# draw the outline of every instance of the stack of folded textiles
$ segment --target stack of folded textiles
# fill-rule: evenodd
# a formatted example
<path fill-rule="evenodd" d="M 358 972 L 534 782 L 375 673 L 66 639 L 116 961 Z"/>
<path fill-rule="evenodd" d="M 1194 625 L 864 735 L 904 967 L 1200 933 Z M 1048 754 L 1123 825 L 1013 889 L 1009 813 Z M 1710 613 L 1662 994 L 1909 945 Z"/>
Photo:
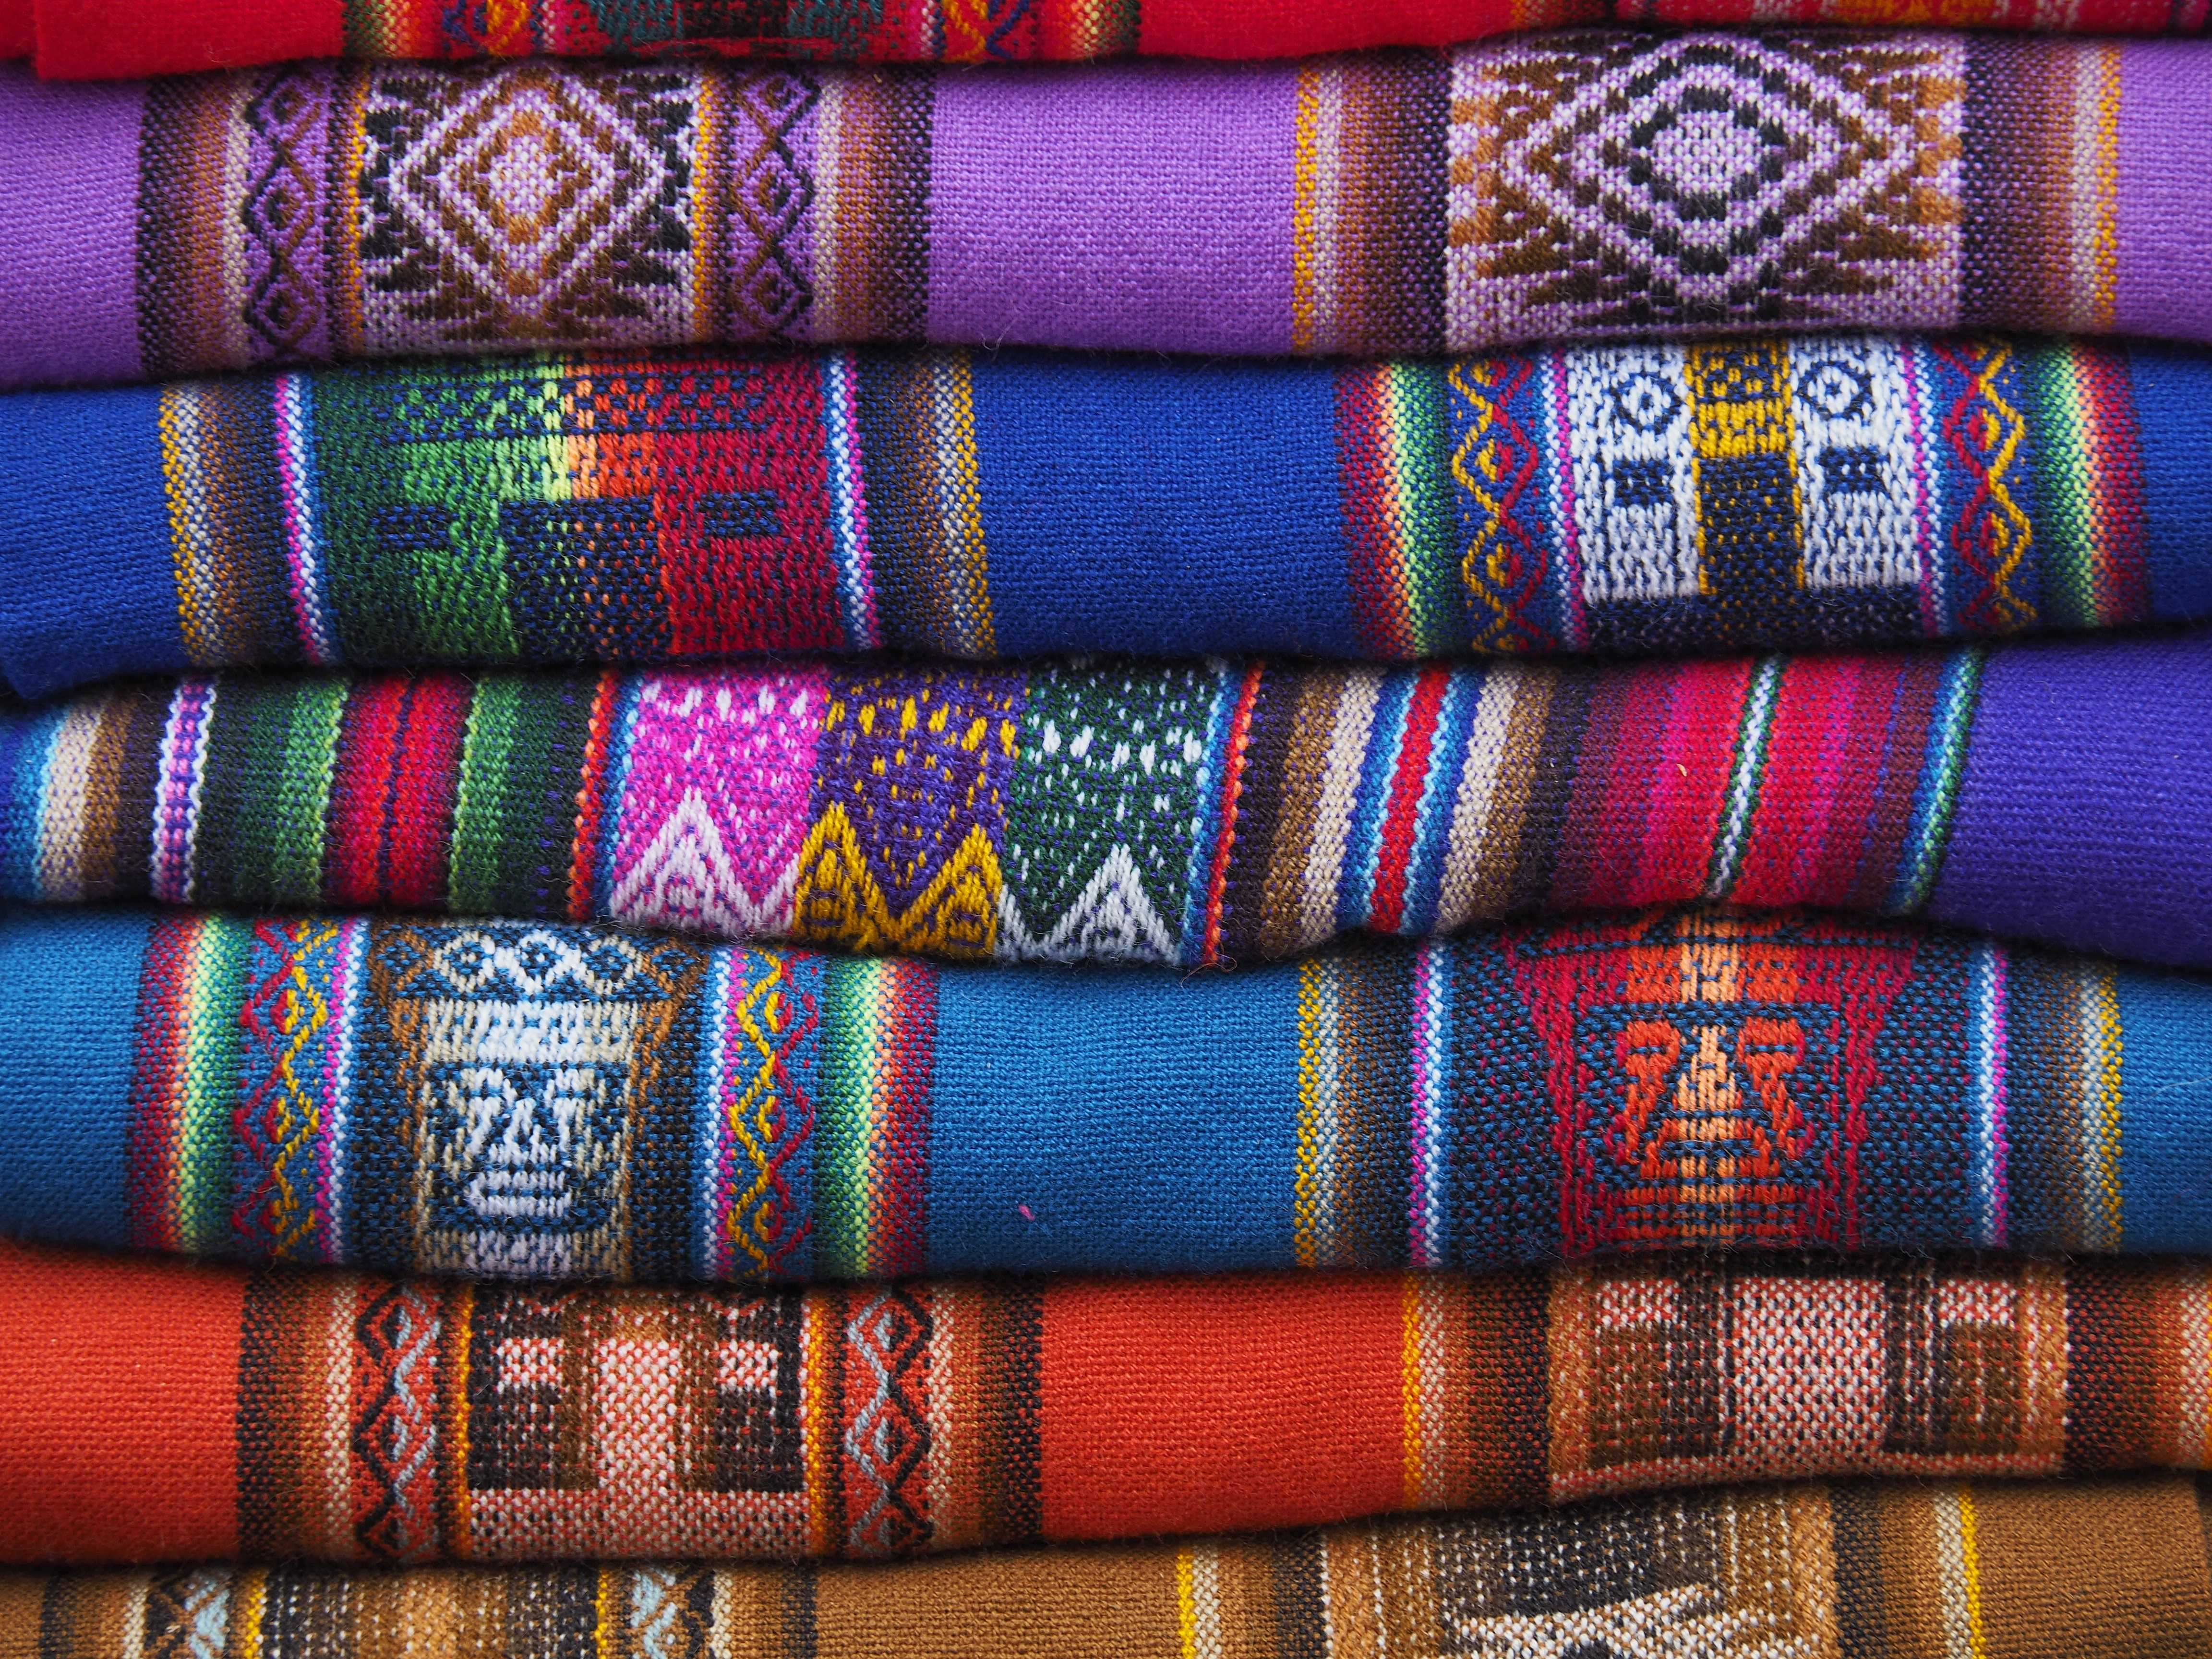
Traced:
<path fill-rule="evenodd" d="M 43 1659 L 383 1655 L 2019 1659 L 2212 1653 L 2212 41 L 2205 0 L 1963 0 L 1930 32 L 1910 0 L 0 0 L 0 1654 Z"/>

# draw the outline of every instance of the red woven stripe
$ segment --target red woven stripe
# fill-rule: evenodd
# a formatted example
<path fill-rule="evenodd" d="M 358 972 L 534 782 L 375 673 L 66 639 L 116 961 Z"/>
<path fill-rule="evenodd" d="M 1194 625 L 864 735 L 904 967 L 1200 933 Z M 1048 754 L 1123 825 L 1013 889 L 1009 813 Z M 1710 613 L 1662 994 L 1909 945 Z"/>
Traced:
<path fill-rule="evenodd" d="M 888 1178 L 871 1255 L 873 1269 L 887 1276 L 912 1275 L 926 1270 L 928 1247 L 927 1203 L 930 1106 L 933 1086 L 936 973 L 927 964 L 910 959 L 889 963 L 891 1004 L 887 1024 L 892 1037 L 884 1083 L 883 1170 Z"/>
<path fill-rule="evenodd" d="M 455 794 L 471 697 L 468 682 L 458 674 L 435 674 L 419 678 L 405 708 L 404 728 L 399 732 L 385 834 L 389 844 L 384 902 L 410 908 L 444 908 Z"/>
<path fill-rule="evenodd" d="M 1225 748 L 1220 823 L 1209 879 L 1205 920 L 1202 961 L 1211 963 L 1218 959 L 1226 888 L 1236 836 L 1237 815 L 1253 711 L 1262 677 L 1263 665 L 1255 661 L 1246 672 Z"/>
<path fill-rule="evenodd" d="M 611 671 L 600 675 L 589 721 L 571 854 L 568 910 L 570 920 L 591 920 L 594 908 L 593 872 L 605 801 L 605 775 L 615 714 L 620 700 L 621 678 Z"/>
<path fill-rule="evenodd" d="M 2142 465 L 2137 441 L 2131 384 L 2124 355 L 2113 348 L 2085 344 L 2077 348 L 2075 361 L 2083 380 L 2083 404 L 2090 422 L 2089 445 L 2095 494 L 2096 545 L 2092 574 L 2095 624 L 2118 625 L 2148 619 L 2151 611 L 2148 575 L 2146 563 Z"/>
<path fill-rule="evenodd" d="M 1450 678 L 1448 669 L 1432 668 L 1421 672 L 1406 714 L 1401 745 L 1382 828 L 1371 912 L 1374 928 L 1387 933 L 1397 932 L 1403 923 L 1407 866 L 1419 833 L 1419 813 L 1433 750 L 1437 721 Z"/>
<path fill-rule="evenodd" d="M 1765 759 L 1740 876 L 1730 896 L 1742 905 L 1769 905 L 1799 902 L 1831 823 L 1844 808 L 1837 793 L 1852 746 L 1851 711 L 1856 687 L 1852 659 L 1809 658 L 1792 661 L 1783 678 L 1767 741 Z M 1864 758 L 1869 771 L 1879 762 L 1879 748 Z"/>
<path fill-rule="evenodd" d="M 191 969 L 204 916 L 164 915 L 155 921 L 143 961 L 137 1013 L 137 1064 L 132 1082 L 128 1133 L 129 1242 L 135 1249 L 174 1252 L 184 1249 L 173 1203 L 181 1130 L 178 1119 Z"/>
<path fill-rule="evenodd" d="M 1632 871 L 1634 880 L 1618 902 L 1636 907 L 1697 894 L 1704 885 L 1723 806 L 1742 709 L 1753 665 L 1748 659 L 1693 662 L 1667 671 L 1669 680 L 1665 738 L 1644 782 L 1650 801 L 1632 860 L 1624 854 L 1619 862 L 1624 872 Z"/>
<path fill-rule="evenodd" d="M 331 803 L 324 876 L 325 902 L 335 906 L 372 907 L 381 902 L 384 891 L 384 813 L 406 700 L 412 693 L 412 680 L 394 675 L 354 682 L 343 720 Z"/>

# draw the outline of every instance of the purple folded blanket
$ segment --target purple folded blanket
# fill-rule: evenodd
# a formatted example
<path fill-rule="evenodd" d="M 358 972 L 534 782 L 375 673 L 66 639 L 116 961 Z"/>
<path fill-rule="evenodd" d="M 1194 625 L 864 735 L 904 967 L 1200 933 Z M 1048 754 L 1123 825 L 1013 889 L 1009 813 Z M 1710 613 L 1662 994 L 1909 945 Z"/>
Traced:
<path fill-rule="evenodd" d="M 937 341 L 1253 354 L 1456 352 L 1536 337 L 1679 334 L 1744 328 L 1995 328 L 2212 340 L 2212 48 L 2201 42 L 2004 38 L 1904 31 L 1765 35 L 1583 31 L 1535 35 L 1429 53 L 1249 66 L 1158 63 L 937 71 L 737 64 L 422 65 L 318 64 L 148 83 L 45 85 L 10 70 L 0 86 L 0 385 L 121 380 L 295 361 L 543 346 L 621 347 L 713 341 Z"/>

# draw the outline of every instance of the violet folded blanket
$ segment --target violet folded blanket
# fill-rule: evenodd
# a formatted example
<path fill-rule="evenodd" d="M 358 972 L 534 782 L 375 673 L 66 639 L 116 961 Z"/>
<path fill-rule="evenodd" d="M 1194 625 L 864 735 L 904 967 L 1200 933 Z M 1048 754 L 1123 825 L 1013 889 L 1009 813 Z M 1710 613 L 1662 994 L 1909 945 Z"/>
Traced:
<path fill-rule="evenodd" d="M 292 361 L 514 348 L 761 341 L 921 340 L 1252 354 L 1455 352 L 1541 337 L 1651 335 L 1749 327 L 2005 328 L 2212 340 L 2212 50 L 2202 44 L 1898 32 L 1767 36 L 1597 32 L 1531 35 L 1433 54 L 1256 65 L 1163 62 L 938 71 L 686 63 L 624 67 L 531 60 L 479 69 L 322 63 L 157 83 L 42 84 L 18 68 L 0 79 L 0 386 L 131 380 Z"/>
<path fill-rule="evenodd" d="M 686 660 L 743 653 L 895 650 L 974 659 L 1065 652 L 1308 653 L 1362 659 L 1855 646 L 2212 617 L 2212 352 L 2140 343 L 1771 333 L 1711 343 L 1533 348 L 1490 356 L 1328 362 L 926 350 L 452 358 L 0 398 L 16 465 L 0 482 L 0 682 L 36 697 L 117 673 L 305 665 L 407 667 Z"/>
<path fill-rule="evenodd" d="M 1166 1273 L 1405 1267 L 1490 1269 L 1634 1252 L 1978 1249 L 2132 1255 L 2212 1250 L 2212 977 L 2134 969 L 1899 922 L 1699 908 L 1515 924 L 1446 941 L 1334 951 L 1227 975 L 1033 966 L 962 967 L 723 944 L 585 924 L 29 907 L 0 915 L 0 1236 L 204 1256 L 494 1278 L 778 1282 L 1004 1272 Z"/>
<path fill-rule="evenodd" d="M 0 714 L 0 896 L 45 901 L 150 896 L 172 904 L 366 907 L 640 924 L 960 959 L 1126 957 L 1195 966 L 1287 956 L 1350 930 L 1421 938 L 1508 915 L 1701 900 L 1909 915 L 2174 965 L 2212 966 L 2212 630 L 1885 653 L 1597 665 L 1517 661 L 1393 669 L 1213 661 L 962 666 L 845 659 L 641 672 L 224 676 L 134 683 Z"/>

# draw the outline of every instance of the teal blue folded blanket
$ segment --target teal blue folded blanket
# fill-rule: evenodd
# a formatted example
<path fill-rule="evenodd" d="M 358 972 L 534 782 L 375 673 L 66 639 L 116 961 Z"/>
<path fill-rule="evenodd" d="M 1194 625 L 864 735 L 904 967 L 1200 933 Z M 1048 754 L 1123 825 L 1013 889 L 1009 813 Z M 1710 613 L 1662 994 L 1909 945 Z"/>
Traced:
<path fill-rule="evenodd" d="M 598 926 L 137 910 L 13 911 L 0 922 L 0 1231 L 208 1255 L 475 1274 L 725 1280 L 1037 1270 L 1098 1272 L 1406 1265 L 1475 1268 L 1662 1248 L 2206 1252 L 2212 1240 L 2212 981 L 2007 947 L 1976 936 L 1805 913 L 1668 909 L 1507 927 L 1425 945 L 1382 944 L 1231 973 L 938 964 L 721 945 Z"/>
<path fill-rule="evenodd" d="M 278 665 L 428 665 L 672 662 L 757 651 L 909 650 L 973 659 L 1064 652 L 1307 653 L 1395 661 L 1460 653 L 1648 653 L 1857 645 L 2198 618 L 2212 609 L 2212 355 L 2144 344 L 1851 336 L 1564 348 L 1375 363 L 1227 362 L 951 352 L 580 356 L 446 361 L 0 398 L 14 451 L 0 489 L 0 678 L 33 697 L 113 673 Z"/>

